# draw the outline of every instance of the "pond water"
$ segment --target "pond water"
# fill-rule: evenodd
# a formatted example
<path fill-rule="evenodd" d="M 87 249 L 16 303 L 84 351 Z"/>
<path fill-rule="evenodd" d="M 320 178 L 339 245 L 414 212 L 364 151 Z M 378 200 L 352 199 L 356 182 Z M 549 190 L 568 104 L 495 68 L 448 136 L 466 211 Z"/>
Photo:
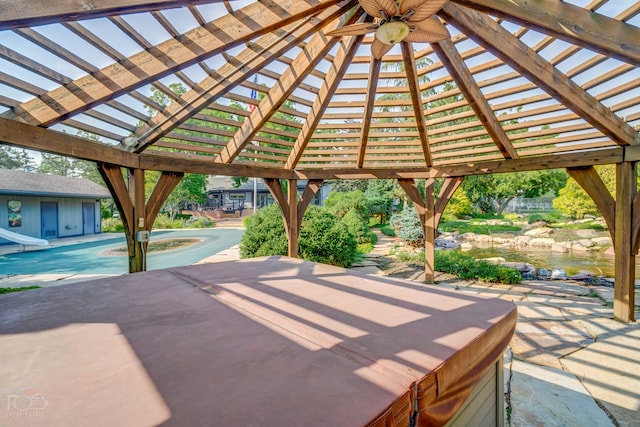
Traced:
<path fill-rule="evenodd" d="M 533 265 L 537 268 L 545 268 L 551 271 L 553 269 L 564 269 L 568 275 L 572 275 L 576 274 L 581 270 L 587 270 L 597 275 L 602 275 L 608 277 L 614 277 L 614 264 L 615 260 L 613 256 L 605 255 L 604 252 L 579 252 L 559 253 L 553 252 L 548 248 L 534 248 L 520 249 L 512 247 L 502 247 L 490 246 L 488 247 L 474 247 L 472 250 L 464 252 L 477 258 L 502 257 L 507 261 L 522 262 L 527 262 Z M 640 277 L 640 268 L 636 264 L 636 277 Z"/>

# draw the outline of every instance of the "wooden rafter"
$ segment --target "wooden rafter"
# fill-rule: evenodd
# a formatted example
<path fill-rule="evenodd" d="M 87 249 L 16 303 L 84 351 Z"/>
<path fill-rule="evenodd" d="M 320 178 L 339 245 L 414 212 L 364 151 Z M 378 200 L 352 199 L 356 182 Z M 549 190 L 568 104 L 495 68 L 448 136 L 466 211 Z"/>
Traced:
<path fill-rule="evenodd" d="M 300 83 L 313 71 L 315 67 L 338 42 L 337 38 L 328 37 L 325 33 L 334 29 L 338 26 L 339 22 L 335 20 L 322 31 L 319 31 L 307 44 L 290 66 L 282 75 L 279 81 L 274 85 L 248 118 L 244 122 L 231 140 L 215 159 L 215 163 L 230 163 L 242 150 L 246 145 L 261 129 L 277 111 L 278 107 L 283 104 Z"/>
<path fill-rule="evenodd" d="M 412 44 L 405 42 L 400 43 L 406 72 L 409 90 L 419 136 L 423 152 L 425 164 L 428 168 L 432 166 L 432 162 L 423 107 L 423 103 L 416 71 L 416 65 Z"/>
<path fill-rule="evenodd" d="M 317 21 L 325 23 L 334 19 L 346 11 L 346 7 L 331 7 L 319 14 L 314 20 L 308 19 L 295 23 L 283 28 L 285 37 L 279 32 L 270 33 L 250 43 L 248 47 L 235 56 L 233 63 L 226 63 L 213 72 L 193 88 L 181 96 L 181 103 L 172 103 L 162 110 L 147 123 L 137 130 L 136 135 L 141 139 L 136 148 L 137 153 L 143 151 L 148 145 L 152 144 L 207 106 L 211 101 L 226 95 L 232 90 L 246 80 L 246 76 L 262 70 L 271 63 L 278 60 L 280 56 L 297 45 L 303 40 L 317 31 L 315 25 Z M 179 104 L 186 104 L 189 108 L 184 108 Z"/>
<path fill-rule="evenodd" d="M 451 41 L 447 39 L 434 44 L 433 45 L 434 50 L 449 72 L 481 122 L 494 141 L 500 151 L 506 159 L 517 159 L 519 156 L 483 94 L 460 55 Z"/>
<path fill-rule="evenodd" d="M 184 1 L 176 0 L 103 0 L 91 2 L 76 0 L 58 0 L 54 1 L 42 0 L 12 0 L 0 4 L 0 30 L 4 30 L 30 26 L 34 26 L 79 19 L 91 19 L 118 14 L 136 13 L 140 12 L 208 3 L 212 0 L 189 0 Z"/>
<path fill-rule="evenodd" d="M 365 103 L 365 108 L 361 128 L 361 138 L 357 165 L 358 169 L 363 167 L 369 134 L 370 129 L 371 127 L 375 101 L 375 97 L 379 80 L 379 76 L 382 62 L 381 60 L 372 56 Z"/>
<path fill-rule="evenodd" d="M 316 129 L 321 118 L 342 78 L 363 40 L 363 36 L 359 36 L 351 39 L 349 43 L 341 43 L 337 53 L 335 54 L 334 66 L 329 69 L 325 80 L 318 94 L 292 149 L 289 157 L 285 165 L 285 169 L 291 169 L 295 168 L 300 158 Z"/>
<path fill-rule="evenodd" d="M 12 118 L 32 124 L 48 126 L 84 111 L 94 106 L 168 75 L 176 69 L 184 68 L 295 21 L 308 17 L 338 2 L 337 0 L 319 0 L 312 4 L 293 0 L 278 0 L 278 12 L 260 2 L 254 3 L 236 12 L 222 16 L 205 27 L 198 27 L 185 33 L 179 40 L 171 39 L 158 45 L 154 49 L 145 50 L 130 57 L 124 62 L 111 64 L 104 68 L 51 91 L 44 95 L 28 101 L 16 107 Z M 163 56 L 170 60 L 170 66 L 158 58 Z M 82 96 L 78 96 L 76 88 L 82 88 Z M 119 89 L 109 90 L 111 86 Z"/>
<path fill-rule="evenodd" d="M 615 19 L 599 14 L 591 12 L 581 7 L 569 3 L 552 0 L 451 0 L 454 2 L 536 30 L 564 40 L 568 42 L 632 64 L 640 64 L 640 29 Z"/>
<path fill-rule="evenodd" d="M 448 3 L 439 13 L 449 22 L 465 33 L 476 42 L 501 59 L 570 108 L 593 126 L 611 138 L 619 145 L 631 145 L 640 143 L 640 139 L 636 131 L 569 78 L 554 67 L 547 61 L 517 38 L 499 25 L 495 20 L 484 14 Z"/>

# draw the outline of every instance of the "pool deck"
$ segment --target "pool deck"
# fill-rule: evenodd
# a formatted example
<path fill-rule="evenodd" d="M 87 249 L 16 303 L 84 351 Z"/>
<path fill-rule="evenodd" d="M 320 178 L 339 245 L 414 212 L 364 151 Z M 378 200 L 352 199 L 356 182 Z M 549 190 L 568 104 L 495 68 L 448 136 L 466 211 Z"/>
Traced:
<path fill-rule="evenodd" d="M 505 425 L 517 427 L 532 426 L 619 426 L 640 427 L 640 326 L 636 323 L 626 324 L 613 320 L 611 302 L 613 290 L 609 287 L 586 286 L 579 282 L 563 281 L 526 281 L 517 285 L 493 285 L 482 283 L 456 280 L 442 282 L 435 286 L 470 294 L 490 296 L 514 302 L 518 307 L 518 321 L 515 334 L 505 355 L 505 394 L 507 411 Z M 0 279 L 0 287 L 18 281 L 25 284 L 66 284 L 92 277 L 75 277 L 59 279 L 25 276 Z M 238 247 L 234 246 L 199 262 L 209 263 L 239 259 Z M 384 274 L 373 270 L 371 274 Z"/>

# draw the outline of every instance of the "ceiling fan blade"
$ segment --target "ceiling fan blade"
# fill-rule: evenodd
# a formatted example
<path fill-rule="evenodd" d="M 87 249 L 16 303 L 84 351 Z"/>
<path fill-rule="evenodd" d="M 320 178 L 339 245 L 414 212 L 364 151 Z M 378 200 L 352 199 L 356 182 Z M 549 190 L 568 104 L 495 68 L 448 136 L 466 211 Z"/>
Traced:
<path fill-rule="evenodd" d="M 448 30 L 436 16 L 430 18 L 413 24 L 416 28 L 408 34 L 404 41 L 423 43 L 434 43 L 450 37 Z"/>
<path fill-rule="evenodd" d="M 404 0 L 400 5 L 400 14 L 403 15 L 412 9 L 414 12 L 407 20 L 408 22 L 413 23 L 425 20 L 437 12 L 446 4 L 448 0 Z"/>
<path fill-rule="evenodd" d="M 394 46 L 392 45 L 386 44 L 375 38 L 371 46 L 371 48 L 372 54 L 375 59 L 382 59 L 382 57 Z"/>
<path fill-rule="evenodd" d="M 384 9 L 388 16 L 394 16 L 397 12 L 397 8 L 396 3 L 392 0 L 358 0 L 360 4 L 367 14 L 374 17 L 379 18 L 384 18 L 383 14 L 379 12 Z"/>
<path fill-rule="evenodd" d="M 336 29 L 327 33 L 328 36 L 352 36 L 363 35 L 376 30 L 378 26 L 372 23 L 356 23 L 358 24 L 347 25 L 341 28 Z"/>

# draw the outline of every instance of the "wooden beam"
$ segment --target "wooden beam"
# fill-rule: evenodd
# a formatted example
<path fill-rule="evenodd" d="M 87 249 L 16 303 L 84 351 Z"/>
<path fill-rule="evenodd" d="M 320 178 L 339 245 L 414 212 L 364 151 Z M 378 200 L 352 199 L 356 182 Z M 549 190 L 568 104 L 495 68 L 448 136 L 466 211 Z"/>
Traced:
<path fill-rule="evenodd" d="M 378 58 L 372 57 L 368 82 L 364 114 L 362 119 L 361 132 L 361 138 L 358 157 L 357 167 L 362 168 L 363 167 L 369 133 L 371 126 L 372 118 L 374 109 L 375 99 L 378 84 L 382 61 Z"/>
<path fill-rule="evenodd" d="M 222 2 L 222 0 L 188 0 L 184 1 L 174 0 L 104 0 L 88 2 L 81 0 L 58 0 L 54 1 L 42 0 L 13 0 L 0 3 L 0 30 L 4 30 L 25 27 L 30 27 L 59 22 L 92 19 L 119 14 L 127 14 L 171 8 L 178 8 L 186 6 L 216 2 Z"/>
<path fill-rule="evenodd" d="M 133 206 L 124 178 L 121 166 L 103 163 L 97 163 L 98 170 L 114 200 L 122 221 L 126 236 L 132 235 L 134 227 Z"/>
<path fill-rule="evenodd" d="M 284 103 L 302 81 L 314 70 L 316 65 L 326 56 L 340 39 L 328 36 L 324 33 L 335 29 L 340 24 L 339 20 L 335 20 L 321 31 L 317 32 L 301 51 L 291 65 L 282 75 L 250 115 L 243 123 L 241 127 L 216 158 L 217 163 L 231 163 L 249 142 L 261 129 L 277 111 L 280 106 Z"/>
<path fill-rule="evenodd" d="M 165 172 L 163 171 L 158 179 L 150 196 L 146 203 L 145 229 L 151 231 L 154 222 L 160 210 L 171 193 L 185 175 L 183 173 L 171 172 Z"/>
<path fill-rule="evenodd" d="M 416 120 L 416 125 L 420 138 L 426 167 L 432 167 L 432 162 L 423 107 L 423 103 L 416 70 L 416 65 L 412 45 L 406 42 L 400 42 L 403 57 L 412 104 Z"/>
<path fill-rule="evenodd" d="M 322 180 L 309 180 L 306 185 L 303 193 L 298 203 L 297 210 L 298 224 L 301 225 L 306 210 L 310 204 L 317 193 L 319 192 L 323 185 L 324 181 Z"/>
<path fill-rule="evenodd" d="M 632 254 L 638 255 L 640 248 L 640 193 L 637 193 L 634 199 L 633 204 L 632 211 L 633 215 L 632 220 Z"/>
<path fill-rule="evenodd" d="M 448 3 L 443 8 L 439 13 L 449 22 L 476 42 L 551 95 L 619 145 L 632 145 L 640 143 L 640 138 L 634 129 L 591 95 L 512 34 L 506 30 L 490 17 L 481 13 Z"/>
<path fill-rule="evenodd" d="M 135 169 L 128 169 L 128 186 L 129 196 L 133 204 L 133 232 L 130 237 L 133 242 L 133 253 L 129 255 L 129 273 L 133 273 L 146 271 L 146 250 L 148 246 L 148 242 L 140 241 L 138 233 L 141 231 L 148 231 L 146 221 L 146 213 L 145 194 L 144 179 L 145 171 L 136 167 Z"/>
<path fill-rule="evenodd" d="M 301 222 L 299 219 L 299 213 L 297 203 L 298 198 L 297 191 L 297 179 L 290 179 L 288 182 L 288 209 L 287 214 L 289 218 L 289 226 L 287 231 L 288 245 L 288 256 L 294 258 L 298 258 L 299 242 L 299 234 Z"/>
<path fill-rule="evenodd" d="M 312 2 L 289 0 L 278 0 L 277 5 L 269 3 L 255 2 L 235 12 L 226 14 L 203 27 L 199 26 L 183 34 L 179 40 L 172 38 L 154 47 L 135 54 L 123 61 L 110 64 L 104 68 L 51 91 L 46 94 L 27 101 L 14 109 L 14 119 L 28 123 L 47 126 L 83 112 L 95 106 L 169 75 L 177 69 L 185 68 L 267 33 L 281 28 L 293 22 L 311 17 L 316 13 L 336 4 L 339 0 L 320 0 Z M 78 96 L 78 88 L 82 88 L 82 96 Z M 107 77 L 108 85 L 103 81 Z M 109 89 L 117 86 L 117 90 Z"/>
<path fill-rule="evenodd" d="M 435 214 L 435 229 L 437 230 L 444 211 L 447 205 L 453 196 L 453 195 L 463 182 L 464 177 L 447 177 L 444 181 L 437 198 L 435 202 L 434 210 Z"/>
<path fill-rule="evenodd" d="M 464 61 L 451 40 L 446 39 L 432 45 L 435 52 L 456 82 L 456 84 L 467 100 L 480 121 L 487 131 L 504 157 L 507 159 L 517 159 L 519 156 L 492 109 L 469 70 Z"/>
<path fill-rule="evenodd" d="M 616 202 L 611 194 L 603 182 L 595 168 L 590 167 L 584 168 L 566 168 L 568 173 L 582 188 L 590 197 L 593 200 L 606 222 L 612 239 L 615 243 L 615 227 L 616 222 L 615 218 Z"/>
<path fill-rule="evenodd" d="M 425 184 L 425 197 L 423 198 L 416 184 L 414 179 L 398 179 L 398 183 L 412 201 L 417 212 L 423 229 L 424 238 L 425 260 L 425 283 L 434 284 L 435 270 L 434 266 L 435 248 L 435 235 L 434 188 L 435 180 L 429 178 Z"/>
<path fill-rule="evenodd" d="M 582 47 L 599 52 L 608 57 L 612 57 L 634 65 L 640 64 L 640 29 L 634 26 L 569 3 L 552 0 L 451 0 L 455 3 L 490 14 L 499 18 L 522 25 Z"/>
<path fill-rule="evenodd" d="M 616 180 L 615 241 L 615 269 L 614 302 L 613 310 L 615 319 L 625 322 L 635 322 L 635 255 L 632 250 L 632 234 L 633 202 L 636 195 L 636 164 L 632 162 L 624 162 L 616 165 Z"/>
<path fill-rule="evenodd" d="M 136 167 L 139 163 L 136 155 L 112 146 L 63 133 L 21 123 L 5 118 L 0 118 L 0 143 L 4 143 L 18 147 L 49 153 L 62 155 L 85 160 L 115 164 L 127 167 Z"/>
<path fill-rule="evenodd" d="M 281 29 L 287 34 L 286 38 L 279 32 L 269 33 L 250 43 L 247 48 L 235 55 L 234 60 L 240 63 L 241 67 L 231 63 L 226 63 L 213 72 L 194 87 L 181 96 L 182 102 L 189 107 L 184 109 L 179 103 L 171 103 L 139 129 L 135 134 L 141 139 L 135 151 L 140 152 L 148 146 L 167 134 L 174 128 L 192 117 L 208 105 L 214 100 L 224 96 L 236 87 L 246 81 L 247 76 L 264 69 L 268 65 L 277 60 L 309 36 L 317 32 L 315 19 L 292 24 Z M 316 16 L 320 22 L 331 20 L 344 13 L 346 8 L 331 7 Z"/>
<path fill-rule="evenodd" d="M 345 73 L 363 40 L 364 36 L 359 36 L 354 38 L 350 38 L 350 44 L 341 43 L 332 65 L 326 73 L 326 77 L 301 130 L 298 136 L 285 166 L 285 169 L 294 169 L 318 126 L 319 122 L 339 84 L 340 84 Z"/>

